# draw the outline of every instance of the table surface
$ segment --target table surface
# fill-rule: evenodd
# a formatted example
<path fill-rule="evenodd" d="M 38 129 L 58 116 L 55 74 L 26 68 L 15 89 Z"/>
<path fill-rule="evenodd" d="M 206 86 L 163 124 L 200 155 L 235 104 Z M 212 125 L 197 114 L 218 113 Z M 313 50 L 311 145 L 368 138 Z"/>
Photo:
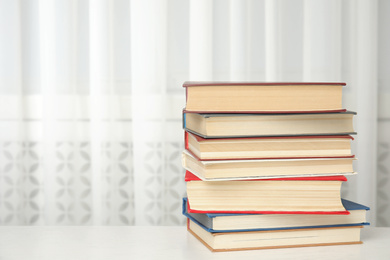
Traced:
<path fill-rule="evenodd" d="M 380 228 L 364 227 L 361 237 L 364 243 L 360 245 L 331 246 L 259 250 L 212 253 L 187 231 L 185 227 L 139 227 L 135 226 L 111 227 L 96 226 L 82 227 L 0 227 L 0 260 L 17 259 L 39 260 L 49 259 L 53 260 L 68 259 L 92 259 L 96 260 L 101 259 L 168 259 L 172 260 L 185 259 L 241 259 L 287 259 L 341 259 L 345 260 L 356 259 L 390 259 L 390 228 Z"/>

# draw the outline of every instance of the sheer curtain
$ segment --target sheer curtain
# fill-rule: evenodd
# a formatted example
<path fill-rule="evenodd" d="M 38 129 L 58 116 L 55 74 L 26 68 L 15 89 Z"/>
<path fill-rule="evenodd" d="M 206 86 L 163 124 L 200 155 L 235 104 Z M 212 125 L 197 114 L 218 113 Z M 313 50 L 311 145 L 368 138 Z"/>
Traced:
<path fill-rule="evenodd" d="M 343 197 L 371 206 L 371 221 L 380 226 L 390 226 L 390 116 L 389 57 L 390 35 L 388 31 L 390 4 L 386 1 L 332 1 L 208 0 L 96 0 L 92 1 L 62 0 L 0 0 L 0 225 L 183 225 L 185 221 L 181 214 L 181 199 L 185 194 L 184 172 L 181 166 L 181 152 L 183 148 L 183 133 L 181 125 L 181 111 L 185 104 L 185 96 L 181 84 L 186 80 L 305 81 L 345 81 L 348 85 L 344 90 L 344 107 L 359 112 L 354 125 L 358 133 L 352 146 L 358 159 L 355 167 L 359 174 L 350 178 L 343 188 Z"/>

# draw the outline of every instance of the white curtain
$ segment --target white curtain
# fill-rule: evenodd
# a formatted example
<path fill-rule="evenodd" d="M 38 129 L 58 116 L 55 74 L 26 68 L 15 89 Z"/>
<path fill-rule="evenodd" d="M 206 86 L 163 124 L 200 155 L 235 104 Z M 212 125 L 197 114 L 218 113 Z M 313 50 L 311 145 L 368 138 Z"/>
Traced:
<path fill-rule="evenodd" d="M 180 85 L 186 80 L 305 81 L 345 81 L 348 85 L 344 90 L 344 108 L 358 112 L 354 126 L 358 133 L 352 147 L 359 160 L 354 167 L 360 174 L 350 178 L 343 188 L 343 197 L 371 206 L 371 222 L 380 226 L 390 226 L 390 72 L 390 32 L 387 27 L 389 23 L 390 2 L 383 0 L 333 1 L 230 0 L 112 0 L 0 0 L 0 225 L 183 225 L 185 221 L 181 214 L 181 199 L 185 194 L 184 172 L 180 160 L 183 147 L 183 131 L 181 125 L 181 111 L 185 104 L 184 91 Z"/>

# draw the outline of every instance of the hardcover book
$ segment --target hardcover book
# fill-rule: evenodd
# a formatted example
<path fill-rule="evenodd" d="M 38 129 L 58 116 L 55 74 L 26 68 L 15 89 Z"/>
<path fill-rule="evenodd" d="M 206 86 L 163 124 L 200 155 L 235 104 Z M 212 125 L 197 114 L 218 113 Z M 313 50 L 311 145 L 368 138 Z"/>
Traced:
<path fill-rule="evenodd" d="M 292 229 L 264 231 L 236 232 L 232 232 L 212 233 L 205 230 L 193 221 L 188 220 L 187 230 L 208 248 L 212 251 L 226 251 L 241 250 L 264 249 L 286 248 L 293 247 L 323 246 L 336 245 L 357 244 L 361 244 L 360 237 L 360 233 L 362 226 L 348 226 L 321 228 Z"/>
<path fill-rule="evenodd" d="M 184 151 L 182 155 L 182 163 L 183 167 L 203 180 L 221 180 L 256 179 L 290 177 L 317 176 L 344 175 L 349 175 L 354 174 L 352 165 L 354 158 L 319 158 L 269 159 L 234 160 L 201 161 L 191 155 L 188 151 Z"/>
<path fill-rule="evenodd" d="M 191 133 L 185 132 L 185 147 L 193 156 L 202 161 L 211 160 L 256 159 L 277 159 L 300 158 L 313 158 L 336 157 L 354 157 L 351 153 L 351 141 L 353 137 L 349 135 L 331 136 L 299 136 L 277 137 L 258 137 L 236 138 L 222 138 L 206 139 Z"/>
<path fill-rule="evenodd" d="M 342 89 L 347 84 L 338 82 L 198 82 L 190 81 L 182 84 L 186 91 L 186 105 L 183 111 L 183 128 L 185 132 L 185 150 L 182 155 L 182 163 L 186 171 L 185 175 L 187 198 L 183 199 L 183 213 L 187 218 L 187 230 L 212 251 L 221 251 L 313 246 L 359 244 L 361 227 L 370 224 L 365 220 L 368 207 L 340 198 L 341 185 L 348 179 L 343 175 L 354 175 L 352 162 L 356 159 L 351 150 L 351 135 L 356 134 L 352 123 L 356 113 L 342 108 Z"/>
<path fill-rule="evenodd" d="M 336 227 L 339 226 L 355 226 L 370 225 L 366 220 L 366 213 L 369 208 L 365 206 L 348 200 L 342 199 L 342 203 L 345 208 L 350 214 L 348 215 L 340 215 L 300 214 L 281 214 L 277 215 L 273 214 L 245 214 L 213 213 L 189 213 L 187 207 L 188 203 L 187 198 L 183 198 L 182 211 L 183 215 L 184 215 L 207 231 L 212 233 L 219 232 L 233 232 L 256 231 L 263 231 L 287 229 Z"/>
<path fill-rule="evenodd" d="M 298 136 L 333 135 L 346 135 L 355 134 L 353 127 L 353 117 L 356 113 L 351 111 L 335 113 L 292 114 L 208 114 L 188 113 L 183 110 L 183 126 L 186 131 L 193 133 L 204 138 L 225 138 L 248 137 L 275 136 Z"/>
<path fill-rule="evenodd" d="M 284 178 L 257 180 L 219 181 L 201 181 L 198 177 L 187 171 L 185 179 L 187 187 L 188 207 L 188 212 L 193 213 L 251 213 L 274 214 L 350 214 L 345 209 L 341 201 L 340 194 L 341 184 L 348 179 L 343 176 Z"/>
<path fill-rule="evenodd" d="M 281 112 L 308 112 L 343 111 L 342 104 L 342 89 L 345 83 L 310 82 L 282 82 L 278 83 L 256 82 L 186 82 L 182 85 L 186 90 L 186 110 L 194 112 L 211 112 L 215 113 L 222 112 L 239 112 L 243 113 L 264 112 L 280 113 Z"/>

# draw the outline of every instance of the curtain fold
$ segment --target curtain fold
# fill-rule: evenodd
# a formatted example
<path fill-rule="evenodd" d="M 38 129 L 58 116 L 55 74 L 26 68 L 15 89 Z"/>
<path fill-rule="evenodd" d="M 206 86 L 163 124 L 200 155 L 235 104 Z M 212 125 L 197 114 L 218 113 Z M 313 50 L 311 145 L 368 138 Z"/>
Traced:
<path fill-rule="evenodd" d="M 310 1 L 304 1 L 303 36 L 303 81 L 339 81 L 343 79 L 345 75 L 342 75 L 341 65 L 342 42 L 341 36 L 343 27 L 341 26 L 342 2 L 340 1 L 320 1 L 316 2 Z"/>
<path fill-rule="evenodd" d="M 214 2 L 205 0 L 189 0 L 190 4 L 189 9 L 189 80 L 213 80 L 213 10 Z"/>
<path fill-rule="evenodd" d="M 0 134 L 0 225 L 185 225 L 185 219 L 181 214 L 181 199 L 185 194 L 184 171 L 181 165 L 184 135 L 181 123 L 182 109 L 185 105 L 185 94 L 181 85 L 185 80 L 316 81 L 343 81 L 347 83 L 343 93 L 343 107 L 357 112 L 355 128 L 358 133 L 352 147 L 358 159 L 355 165 L 358 175 L 350 178 L 343 187 L 342 196 L 370 206 L 372 223 L 379 226 L 390 226 L 390 139 L 388 133 L 390 126 L 389 99 L 389 34 L 386 26 L 390 5 L 385 0 L 325 1 L 213 0 L 163 0 L 70 1 L 64 0 L 1 0 L 0 5 Z"/>
<path fill-rule="evenodd" d="M 247 10 L 248 1 L 230 0 L 229 10 L 230 22 L 230 33 L 229 37 L 230 49 L 229 55 L 230 59 L 230 68 L 229 72 L 230 76 L 230 80 L 235 81 L 243 81 L 248 80 L 248 70 L 247 66 L 248 62 L 248 41 L 247 16 L 248 8 Z"/>
<path fill-rule="evenodd" d="M 134 151 L 133 160 L 134 179 L 136 225 L 156 224 L 163 224 L 164 213 L 164 206 L 166 198 L 164 187 L 167 175 L 166 162 L 164 157 L 166 146 L 165 133 L 167 129 L 166 120 L 166 103 L 167 81 L 166 77 L 167 51 L 166 43 L 167 23 L 167 1 L 130 1 L 130 20 L 131 28 L 130 32 L 131 42 L 131 94 L 133 147 Z"/>
<path fill-rule="evenodd" d="M 358 170 L 361 174 L 356 179 L 356 199 L 374 208 L 371 214 L 371 221 L 375 226 L 376 222 L 376 211 L 377 177 L 377 153 L 378 111 L 378 53 L 377 49 L 378 43 L 377 37 L 378 37 L 377 29 L 378 25 L 378 5 L 377 1 L 358 1 L 353 3 L 356 7 L 355 17 L 356 32 L 355 37 L 356 46 L 354 49 L 355 62 L 352 69 L 351 85 L 355 88 L 357 104 L 356 109 L 358 116 L 356 122 L 356 130 L 359 134 L 356 144 L 356 154 L 359 159 L 357 163 Z M 365 190 L 371 191 L 368 193 L 361 193 Z"/>
<path fill-rule="evenodd" d="M 55 222 L 55 218 L 59 219 L 67 217 L 67 210 L 71 207 L 68 200 L 62 204 L 57 204 L 55 200 L 55 195 L 65 191 L 60 187 L 61 183 L 63 188 L 69 181 L 61 178 L 60 175 L 50 174 L 59 170 L 61 166 L 50 162 L 54 162 L 59 157 L 65 159 L 54 152 L 56 149 L 56 144 L 59 138 L 59 133 L 56 115 L 56 105 L 57 94 L 55 86 L 57 82 L 57 62 L 58 55 L 56 51 L 56 37 L 54 20 L 55 20 L 56 9 L 55 2 L 51 1 L 39 0 L 39 14 L 38 27 L 39 35 L 39 56 L 35 58 L 39 60 L 40 70 L 40 74 L 39 78 L 40 82 L 40 92 L 45 94 L 41 96 L 42 115 L 40 129 L 41 133 L 40 140 L 41 138 L 40 157 L 42 158 L 41 171 L 40 171 L 42 178 L 38 178 L 41 183 L 44 201 L 41 204 L 43 223 L 51 224 Z M 25 127 L 25 121 L 21 120 L 22 125 L 21 128 L 29 131 L 28 127 Z M 22 142 L 26 140 L 23 137 Z"/>

